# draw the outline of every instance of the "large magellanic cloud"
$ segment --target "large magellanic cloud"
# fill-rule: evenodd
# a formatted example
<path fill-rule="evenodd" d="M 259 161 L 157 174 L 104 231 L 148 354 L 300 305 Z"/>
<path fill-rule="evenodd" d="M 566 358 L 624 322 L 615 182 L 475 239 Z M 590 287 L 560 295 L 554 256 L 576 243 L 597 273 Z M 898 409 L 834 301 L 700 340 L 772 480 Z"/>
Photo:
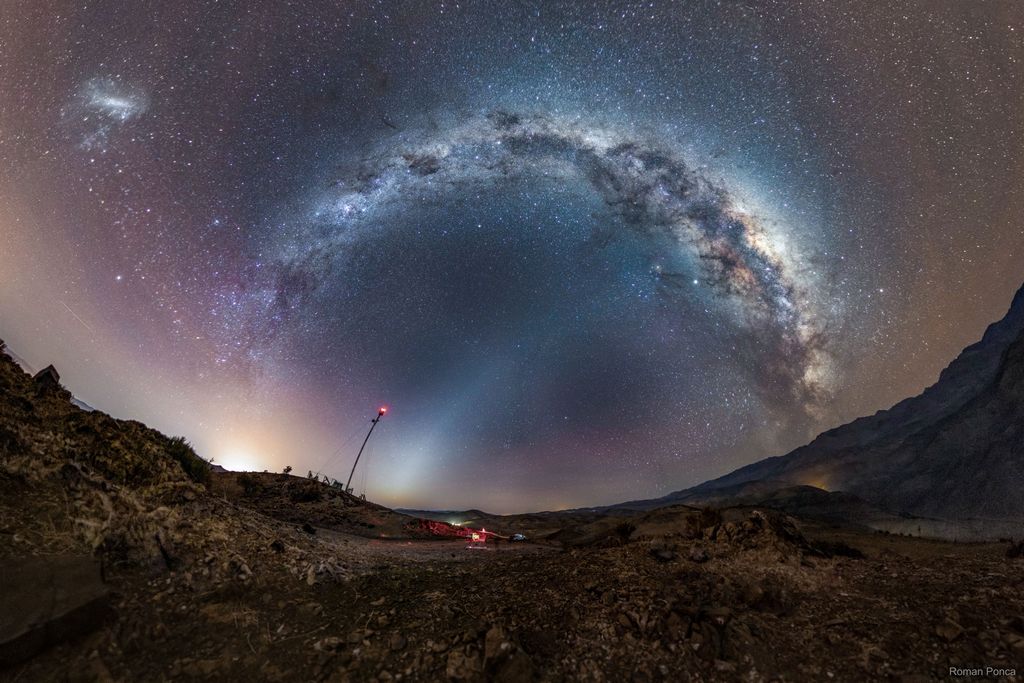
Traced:
<path fill-rule="evenodd" d="M 145 113 L 149 105 L 149 99 L 142 89 L 109 77 L 96 77 L 83 82 L 74 97 L 62 111 L 64 122 L 75 137 L 79 148 L 86 151 L 97 149 L 105 150 L 115 132 Z"/>

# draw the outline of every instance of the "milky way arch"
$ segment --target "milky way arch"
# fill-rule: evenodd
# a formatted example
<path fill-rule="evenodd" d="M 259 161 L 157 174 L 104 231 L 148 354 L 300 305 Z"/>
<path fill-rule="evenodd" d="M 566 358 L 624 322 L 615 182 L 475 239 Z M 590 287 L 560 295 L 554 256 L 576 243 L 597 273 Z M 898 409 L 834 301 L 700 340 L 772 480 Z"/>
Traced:
<path fill-rule="evenodd" d="M 652 241 L 663 240 L 679 252 L 672 255 L 692 262 L 692 272 L 668 272 L 655 268 L 665 296 L 688 296 L 686 284 L 695 278 L 708 285 L 735 318 L 744 349 L 741 354 L 761 393 L 772 397 L 774 403 L 784 394 L 811 413 L 828 394 L 829 362 L 824 318 L 810 290 L 814 287 L 805 276 L 806 267 L 792 253 L 777 246 L 778 238 L 760 220 L 738 209 L 728 190 L 699 172 L 670 148 L 605 128 L 584 126 L 546 116 L 493 112 L 441 133 L 402 134 L 383 151 L 366 158 L 358 169 L 338 178 L 316 212 L 322 230 L 316 239 L 289 246 L 281 260 L 274 296 L 278 311 L 295 310 L 332 272 L 332 264 L 354 241 L 371 238 L 384 212 L 399 209 L 416 210 L 413 202 L 429 193 L 442 198 L 466 188 L 493 185 L 504 179 L 542 174 L 558 181 L 587 183 L 626 229 Z"/>

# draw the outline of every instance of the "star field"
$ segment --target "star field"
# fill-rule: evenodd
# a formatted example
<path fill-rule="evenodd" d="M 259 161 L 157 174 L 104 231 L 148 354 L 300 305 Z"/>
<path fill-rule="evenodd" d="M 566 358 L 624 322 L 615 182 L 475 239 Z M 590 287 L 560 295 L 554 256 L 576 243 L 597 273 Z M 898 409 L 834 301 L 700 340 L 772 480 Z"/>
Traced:
<path fill-rule="evenodd" d="M 233 468 L 318 470 L 341 479 L 378 404 L 391 406 L 357 472 L 357 489 L 384 504 L 503 512 L 600 504 L 667 493 L 799 445 L 821 431 L 917 392 L 1004 310 L 1024 276 L 1024 143 L 1024 12 L 1016 2 L 875 4 L 806 2 L 360 2 L 68 3 L 8 2 L 0 17 L 0 336 L 36 369 L 53 361 L 74 393 L 95 407 L 188 437 L 202 454 Z"/>

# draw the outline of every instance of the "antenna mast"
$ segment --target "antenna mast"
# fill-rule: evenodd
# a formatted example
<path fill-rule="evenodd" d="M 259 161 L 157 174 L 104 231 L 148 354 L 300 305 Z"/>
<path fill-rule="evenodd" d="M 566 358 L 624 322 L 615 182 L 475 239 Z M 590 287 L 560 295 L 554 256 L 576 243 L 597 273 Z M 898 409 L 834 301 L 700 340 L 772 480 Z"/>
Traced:
<path fill-rule="evenodd" d="M 354 463 L 347 482 L 345 488 L 346 493 L 351 493 L 351 489 L 350 485 L 352 480 L 353 475 L 362 453 L 373 431 L 377 424 L 387 412 L 387 406 L 381 406 L 376 417 L 371 422 L 371 426 L 360 448 Z"/>

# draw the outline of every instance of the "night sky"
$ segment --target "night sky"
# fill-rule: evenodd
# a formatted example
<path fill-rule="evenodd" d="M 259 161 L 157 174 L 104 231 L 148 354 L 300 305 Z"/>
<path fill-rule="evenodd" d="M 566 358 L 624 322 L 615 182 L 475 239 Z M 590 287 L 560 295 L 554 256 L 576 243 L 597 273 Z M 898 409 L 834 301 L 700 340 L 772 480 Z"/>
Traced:
<path fill-rule="evenodd" d="M 201 454 L 232 469 L 319 470 L 343 480 L 377 406 L 390 405 L 352 482 L 385 505 L 506 512 L 584 506 L 661 495 L 802 444 L 819 431 L 887 406 L 933 382 L 944 365 L 1004 312 L 1024 276 L 1024 7 L 1018 2 L 472 2 L 68 2 L 5 0 L 0 7 L 0 337 L 35 370 L 53 361 L 76 396 L 99 409 L 187 437 Z"/>

